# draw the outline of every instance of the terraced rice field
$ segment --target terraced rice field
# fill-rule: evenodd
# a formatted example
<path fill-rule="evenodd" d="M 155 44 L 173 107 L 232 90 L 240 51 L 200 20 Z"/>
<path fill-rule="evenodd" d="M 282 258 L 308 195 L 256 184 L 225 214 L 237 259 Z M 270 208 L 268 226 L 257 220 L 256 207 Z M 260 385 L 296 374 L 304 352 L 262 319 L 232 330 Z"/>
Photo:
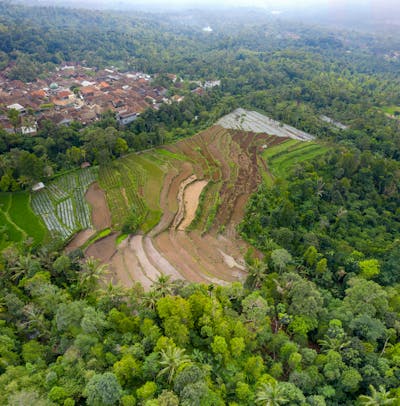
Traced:
<path fill-rule="evenodd" d="M 162 214 L 159 199 L 165 175 L 180 163 L 180 158 L 178 155 L 174 156 L 158 150 L 154 150 L 145 154 L 131 154 L 114 162 L 109 166 L 104 166 L 100 168 L 99 175 L 99 183 L 106 193 L 107 200 L 112 216 L 112 222 L 113 228 L 117 230 L 121 228 L 126 221 L 132 216 L 137 218 L 143 232 L 148 232 L 159 222 Z"/>
<path fill-rule="evenodd" d="M 27 193 L 1 193 L 0 198 L 0 248 L 3 248 L 13 242 L 17 243 L 30 237 L 34 240 L 35 243 L 41 243 L 46 237 L 47 233 L 45 227 L 33 212 L 30 206 L 30 195 Z"/>
<path fill-rule="evenodd" d="M 245 206 L 249 197 L 265 179 L 272 183 L 274 178 L 285 174 L 290 166 L 315 157 L 325 152 L 327 148 L 315 142 L 306 142 L 311 136 L 283 126 L 279 128 L 279 135 L 262 132 L 252 132 L 237 127 L 235 119 L 230 129 L 216 125 L 201 133 L 168 146 L 139 154 L 131 154 L 115 162 L 113 166 L 100 169 L 99 181 L 106 193 L 112 216 L 112 228 L 117 231 L 129 216 L 135 216 L 140 224 L 140 232 L 126 237 L 120 244 L 116 244 L 117 235 L 113 234 L 93 244 L 85 254 L 94 256 L 109 264 L 113 279 L 127 286 L 140 282 L 147 291 L 161 274 L 169 274 L 172 280 L 179 279 L 208 284 L 223 284 L 245 279 L 247 273 L 243 257 L 248 247 L 237 235 L 236 227 L 243 217 Z M 246 112 L 246 117 L 241 122 L 242 128 L 248 119 L 257 129 L 270 128 L 262 126 L 266 123 L 272 127 L 271 120 L 252 112 Z M 225 127 L 229 126 L 230 114 L 224 122 Z"/>
<path fill-rule="evenodd" d="M 46 185 L 45 189 L 32 194 L 31 204 L 34 213 L 42 219 L 47 229 L 53 237 L 59 237 L 66 240 L 78 231 L 92 227 L 90 208 L 85 199 L 85 194 L 88 186 L 96 180 L 98 171 L 94 168 L 87 168 L 64 175 Z"/>
<path fill-rule="evenodd" d="M 226 129 L 220 126 L 214 126 L 206 131 L 172 145 L 141 154 L 132 154 L 117 161 L 116 166 L 100 169 L 100 185 L 105 189 L 112 215 L 113 229 L 121 226 L 121 219 L 133 214 L 142 218 L 141 233 L 127 238 L 117 248 L 114 235 L 95 243 L 88 249 L 87 254 L 96 256 L 103 261 L 109 263 L 115 279 L 130 287 L 137 280 L 147 289 L 162 274 L 169 274 L 172 279 L 183 279 L 196 282 L 222 284 L 244 279 L 246 274 L 243 256 L 248 246 L 236 235 L 236 226 L 241 220 L 248 197 L 255 191 L 262 180 L 260 158 L 264 147 L 278 145 L 288 139 L 273 136 Z M 155 221 L 148 221 L 151 212 L 160 213 Z"/>

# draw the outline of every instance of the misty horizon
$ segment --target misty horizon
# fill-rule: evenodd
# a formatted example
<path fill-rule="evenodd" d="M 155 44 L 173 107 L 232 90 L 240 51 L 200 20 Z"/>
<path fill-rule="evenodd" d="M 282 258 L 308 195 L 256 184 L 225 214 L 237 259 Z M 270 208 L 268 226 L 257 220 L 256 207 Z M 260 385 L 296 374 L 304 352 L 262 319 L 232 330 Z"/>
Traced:
<path fill-rule="evenodd" d="M 119 11 L 170 12 L 182 12 L 198 10 L 205 11 L 228 9 L 234 10 L 244 8 L 248 10 L 256 9 L 260 17 L 268 17 L 334 27 L 378 32 L 397 33 L 400 28 L 400 2 L 392 0 L 353 0 L 349 2 L 344 0 L 306 0 L 300 3 L 294 0 L 238 0 L 234 1 L 222 0 L 217 3 L 210 0 L 201 1 L 195 0 L 147 0 L 27 0 L 7 0 L 11 3 L 33 6 L 45 6 L 68 7 L 79 9 L 90 9 Z"/>

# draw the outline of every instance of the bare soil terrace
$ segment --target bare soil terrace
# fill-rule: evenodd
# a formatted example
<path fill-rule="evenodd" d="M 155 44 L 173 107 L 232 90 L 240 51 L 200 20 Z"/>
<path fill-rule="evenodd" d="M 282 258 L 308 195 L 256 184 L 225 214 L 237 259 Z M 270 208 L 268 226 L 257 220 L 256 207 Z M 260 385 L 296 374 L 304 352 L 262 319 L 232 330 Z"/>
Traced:
<path fill-rule="evenodd" d="M 117 246 L 115 234 L 96 242 L 85 253 L 96 257 L 109 264 L 113 279 L 128 287 L 139 281 L 145 290 L 149 290 L 158 277 L 163 274 L 169 275 L 172 280 L 183 279 L 189 282 L 210 283 L 222 285 L 236 281 L 243 281 L 247 274 L 243 257 L 248 247 L 237 235 L 236 227 L 243 217 L 245 206 L 249 197 L 257 188 L 262 181 L 262 171 L 266 171 L 266 165 L 261 158 L 261 154 L 265 149 L 287 141 L 288 137 L 246 131 L 242 128 L 230 129 L 217 125 L 192 137 L 155 151 L 166 157 L 161 167 L 164 175 L 155 201 L 147 204 L 160 207 L 162 212 L 161 220 L 149 233 L 129 236 Z M 111 225 L 111 216 L 104 217 L 106 199 L 97 185 L 93 185 L 87 196 L 99 225 Z M 297 140 L 304 135 L 296 133 Z M 184 161 L 176 158 L 184 156 Z M 133 155 L 128 159 L 135 160 Z"/>

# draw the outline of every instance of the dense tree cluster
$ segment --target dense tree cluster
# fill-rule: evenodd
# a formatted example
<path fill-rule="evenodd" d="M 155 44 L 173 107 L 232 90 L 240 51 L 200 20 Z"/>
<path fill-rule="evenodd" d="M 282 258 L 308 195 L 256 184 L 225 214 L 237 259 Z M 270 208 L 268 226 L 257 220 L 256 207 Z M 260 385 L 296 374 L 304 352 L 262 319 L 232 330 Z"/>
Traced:
<path fill-rule="evenodd" d="M 398 352 L 400 291 L 398 284 L 386 289 L 370 279 L 367 271 L 375 265 L 364 262 L 366 271 L 346 279 L 342 296 L 335 296 L 333 290 L 322 288 L 298 270 L 307 268 L 320 273 L 329 272 L 311 249 L 305 257 L 303 265 L 297 264 L 284 249 L 273 251 L 270 262 L 253 261 L 251 274 L 245 286 L 240 283 L 220 287 L 170 282 L 168 277 L 160 277 L 149 292 L 144 293 L 139 285 L 129 290 L 105 283 L 106 269 L 93 259 L 82 259 L 76 254 L 65 256 L 46 246 L 34 253 L 29 247 L 11 247 L 3 252 L 1 262 L 0 403 L 5 404 L 118 405 L 249 405 L 260 404 L 291 405 L 382 404 L 369 402 L 385 398 L 390 405 L 400 396 Z"/>
<path fill-rule="evenodd" d="M 249 201 L 246 216 L 241 226 L 242 234 L 265 253 L 277 248 L 284 248 L 313 268 L 312 278 L 324 279 L 324 283 L 331 286 L 333 279 L 341 279 L 343 274 L 337 275 L 339 271 L 351 277 L 363 273 L 374 272 L 367 277 L 385 284 L 400 283 L 400 274 L 397 264 L 399 260 L 400 219 L 399 215 L 400 199 L 400 166 L 398 162 L 374 156 L 370 152 L 342 149 L 330 153 L 315 161 L 294 168 L 287 181 L 280 180 L 271 188 L 262 187 Z M 368 267 L 370 258 L 379 262 L 376 271 L 363 270 L 362 264 Z M 322 273 L 316 268 L 323 263 Z"/>

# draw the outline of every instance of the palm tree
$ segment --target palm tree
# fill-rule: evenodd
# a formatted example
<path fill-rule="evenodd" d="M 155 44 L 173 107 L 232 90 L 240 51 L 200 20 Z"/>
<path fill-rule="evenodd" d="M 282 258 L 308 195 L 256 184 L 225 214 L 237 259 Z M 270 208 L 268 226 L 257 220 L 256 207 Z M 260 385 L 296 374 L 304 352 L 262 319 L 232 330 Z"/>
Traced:
<path fill-rule="evenodd" d="M 110 308 L 115 307 L 121 304 L 126 299 L 127 295 L 127 291 L 120 283 L 114 284 L 110 281 L 107 285 L 98 289 L 99 298 L 105 300 L 109 304 Z"/>
<path fill-rule="evenodd" d="M 32 254 L 28 254 L 24 255 L 20 255 L 14 265 L 10 269 L 13 273 L 11 277 L 12 281 L 16 281 L 20 279 L 25 276 L 31 277 L 35 273 L 40 269 L 40 265 L 39 261 L 35 258 L 30 255 Z"/>
<path fill-rule="evenodd" d="M 170 385 L 178 371 L 181 367 L 190 363 L 190 359 L 188 355 L 185 354 L 185 349 L 180 348 L 173 346 L 168 346 L 165 350 L 161 350 L 160 355 L 161 353 L 161 358 L 160 365 L 165 367 L 158 373 L 158 376 L 168 375 L 168 382 Z"/>
<path fill-rule="evenodd" d="M 322 178 L 318 178 L 317 181 L 316 190 L 316 194 L 318 198 L 320 198 L 322 197 L 324 193 L 325 183 L 324 183 Z"/>
<path fill-rule="evenodd" d="M 149 291 L 143 295 L 142 300 L 142 305 L 147 308 L 154 311 L 156 308 L 157 303 L 161 296 L 160 292 L 156 290 L 151 290 Z"/>
<path fill-rule="evenodd" d="M 86 261 L 82 263 L 81 270 L 79 277 L 79 284 L 84 293 L 89 293 L 95 290 L 95 289 L 100 282 L 104 281 L 105 277 L 109 272 L 106 265 L 100 263 L 100 261 L 92 257 L 88 257 Z"/>
<path fill-rule="evenodd" d="M 331 350 L 338 352 L 340 352 L 345 348 L 349 346 L 351 342 L 349 341 L 345 341 L 345 337 L 331 337 L 327 335 L 326 334 L 324 339 L 318 341 L 318 342 L 322 348 L 322 351 L 326 353 L 330 351 Z"/>
<path fill-rule="evenodd" d="M 251 287 L 254 288 L 260 288 L 264 280 L 265 280 L 268 269 L 268 265 L 264 262 L 256 261 L 256 262 L 253 266 L 249 267 L 249 271 L 248 280 L 251 281 Z"/>
<path fill-rule="evenodd" d="M 37 257 L 41 264 L 45 269 L 50 270 L 53 268 L 53 264 L 55 260 L 57 257 L 56 252 L 52 250 L 48 247 L 42 246 L 44 247 L 40 247 L 36 253 L 36 257 Z"/>
<path fill-rule="evenodd" d="M 255 402 L 259 405 L 266 406 L 280 406 L 288 401 L 288 399 L 284 397 L 281 387 L 276 383 L 264 383 L 260 385 L 260 386 L 256 394 Z"/>
<path fill-rule="evenodd" d="M 373 385 L 369 385 L 370 393 L 371 391 L 371 396 L 363 395 L 359 396 L 359 400 L 363 405 L 370 406 L 377 406 L 390 405 L 395 404 L 396 399 L 392 398 L 389 398 L 390 394 L 385 388 L 383 385 L 379 386 L 379 390 L 376 390 L 374 386 Z"/>
<path fill-rule="evenodd" d="M 173 286 L 173 284 L 171 280 L 171 276 L 162 273 L 153 284 L 152 286 L 152 290 L 159 292 L 162 297 L 164 297 L 172 294 Z"/>

